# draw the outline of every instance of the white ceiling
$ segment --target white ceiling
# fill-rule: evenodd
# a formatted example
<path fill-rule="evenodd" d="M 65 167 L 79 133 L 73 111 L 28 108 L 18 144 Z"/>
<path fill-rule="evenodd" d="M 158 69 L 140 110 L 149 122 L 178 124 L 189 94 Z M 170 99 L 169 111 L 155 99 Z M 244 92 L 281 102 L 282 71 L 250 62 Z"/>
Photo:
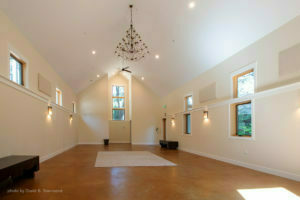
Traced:
<path fill-rule="evenodd" d="M 142 61 L 130 65 L 136 77 L 144 76 L 146 84 L 158 94 L 163 95 L 202 73 L 279 27 L 300 14 L 300 0 L 195 0 L 196 4 L 194 9 L 188 9 L 189 0 L 140 0 L 136 1 L 124 0 L 6 0 L 0 0 L 0 7 L 28 38 L 69 85 L 77 92 L 88 86 L 91 80 L 97 80 L 96 75 L 110 73 L 117 69 L 122 67 L 122 63 L 114 54 L 115 47 L 124 35 L 126 30 L 129 26 L 129 13 L 128 4 L 133 3 L 135 7 L 134 12 L 134 23 L 137 30 L 148 45 L 152 54 Z M 154 58 L 155 54 L 161 55 L 159 61 Z M 92 55 L 91 50 L 96 50 L 98 54 Z"/>

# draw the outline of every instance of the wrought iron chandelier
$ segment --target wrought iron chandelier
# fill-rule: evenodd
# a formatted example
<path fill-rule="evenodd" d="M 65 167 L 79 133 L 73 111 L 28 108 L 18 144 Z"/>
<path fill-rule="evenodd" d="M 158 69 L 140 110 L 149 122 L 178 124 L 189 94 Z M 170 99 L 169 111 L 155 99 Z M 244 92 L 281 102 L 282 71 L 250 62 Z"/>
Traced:
<path fill-rule="evenodd" d="M 117 46 L 115 52 L 117 56 L 129 61 L 138 61 L 145 57 L 146 55 L 150 53 L 148 49 L 148 47 L 142 40 L 140 35 L 138 34 L 133 25 L 132 13 L 133 5 L 129 5 L 131 13 L 131 17 L 130 28 L 126 31 L 126 35 L 122 40 Z"/>

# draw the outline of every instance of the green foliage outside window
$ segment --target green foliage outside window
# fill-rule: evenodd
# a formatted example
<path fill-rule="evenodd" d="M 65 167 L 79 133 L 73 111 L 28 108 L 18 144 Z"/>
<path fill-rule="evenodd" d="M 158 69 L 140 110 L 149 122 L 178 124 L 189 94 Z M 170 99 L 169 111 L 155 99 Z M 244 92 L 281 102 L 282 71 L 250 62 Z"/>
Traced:
<path fill-rule="evenodd" d="M 237 105 L 236 110 L 237 108 L 237 135 L 240 136 L 251 136 L 252 134 L 252 118 L 251 103 L 245 103 L 247 104 L 243 104 Z"/>

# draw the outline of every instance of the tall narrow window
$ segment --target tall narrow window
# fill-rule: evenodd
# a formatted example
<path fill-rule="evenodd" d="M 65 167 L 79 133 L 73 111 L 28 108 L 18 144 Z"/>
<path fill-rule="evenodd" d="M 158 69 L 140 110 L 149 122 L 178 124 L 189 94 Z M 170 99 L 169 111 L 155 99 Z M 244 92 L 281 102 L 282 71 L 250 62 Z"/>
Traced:
<path fill-rule="evenodd" d="M 62 93 L 60 89 L 56 88 L 56 104 L 60 105 L 61 107 L 62 105 Z"/>
<path fill-rule="evenodd" d="M 251 106 L 251 101 L 247 102 L 236 104 L 236 135 L 239 136 L 251 136 L 252 134 L 252 114 L 251 116 L 252 111 Z"/>
<path fill-rule="evenodd" d="M 234 98 L 238 98 L 253 94 L 254 94 L 255 82 L 254 70 L 252 69 L 251 69 L 241 73 L 234 76 L 233 77 L 233 90 Z"/>
<path fill-rule="evenodd" d="M 187 134 L 191 134 L 191 114 L 189 113 L 187 114 L 185 114 L 184 117 L 184 133 Z"/>
<path fill-rule="evenodd" d="M 125 88 L 122 86 L 113 86 L 112 89 L 112 120 L 125 120 Z"/>
<path fill-rule="evenodd" d="M 72 102 L 72 109 L 73 113 L 76 113 L 76 103 L 74 102 Z"/>
<path fill-rule="evenodd" d="M 24 72 L 25 62 L 22 61 L 12 54 L 10 54 L 10 80 L 15 82 L 20 85 L 23 85 L 24 87 Z"/>
<path fill-rule="evenodd" d="M 193 104 L 193 100 L 192 95 L 185 97 L 185 110 L 188 111 L 192 110 Z"/>

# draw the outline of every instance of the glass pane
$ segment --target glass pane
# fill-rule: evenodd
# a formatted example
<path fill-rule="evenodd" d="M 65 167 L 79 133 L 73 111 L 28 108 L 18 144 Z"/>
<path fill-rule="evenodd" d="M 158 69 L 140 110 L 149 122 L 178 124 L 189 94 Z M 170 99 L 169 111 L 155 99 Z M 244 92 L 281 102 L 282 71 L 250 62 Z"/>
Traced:
<path fill-rule="evenodd" d="M 125 108 L 125 99 L 123 98 L 113 98 L 113 108 Z"/>
<path fill-rule="evenodd" d="M 237 135 L 240 136 L 251 136 L 252 132 L 252 128 L 251 113 L 251 103 L 247 103 L 249 104 L 245 104 L 239 105 L 237 107 Z"/>
<path fill-rule="evenodd" d="M 186 116 L 186 134 L 190 134 L 191 132 L 191 116 L 192 115 L 188 114 Z"/>
<path fill-rule="evenodd" d="M 246 96 L 252 94 L 254 94 L 254 72 L 251 72 L 242 76 L 238 77 L 237 82 L 237 97 L 241 97 Z"/>
<path fill-rule="evenodd" d="M 21 85 L 22 83 L 22 64 L 12 57 L 10 57 L 10 80 L 11 80 Z"/>
<path fill-rule="evenodd" d="M 188 97 L 187 96 L 186 102 L 187 100 L 187 110 L 192 110 L 193 100 L 192 96 Z"/>
<path fill-rule="evenodd" d="M 113 86 L 113 97 L 125 97 L 125 91 L 123 86 Z"/>
<path fill-rule="evenodd" d="M 125 110 L 113 110 L 112 112 L 112 116 L 113 120 L 125 120 Z"/>

